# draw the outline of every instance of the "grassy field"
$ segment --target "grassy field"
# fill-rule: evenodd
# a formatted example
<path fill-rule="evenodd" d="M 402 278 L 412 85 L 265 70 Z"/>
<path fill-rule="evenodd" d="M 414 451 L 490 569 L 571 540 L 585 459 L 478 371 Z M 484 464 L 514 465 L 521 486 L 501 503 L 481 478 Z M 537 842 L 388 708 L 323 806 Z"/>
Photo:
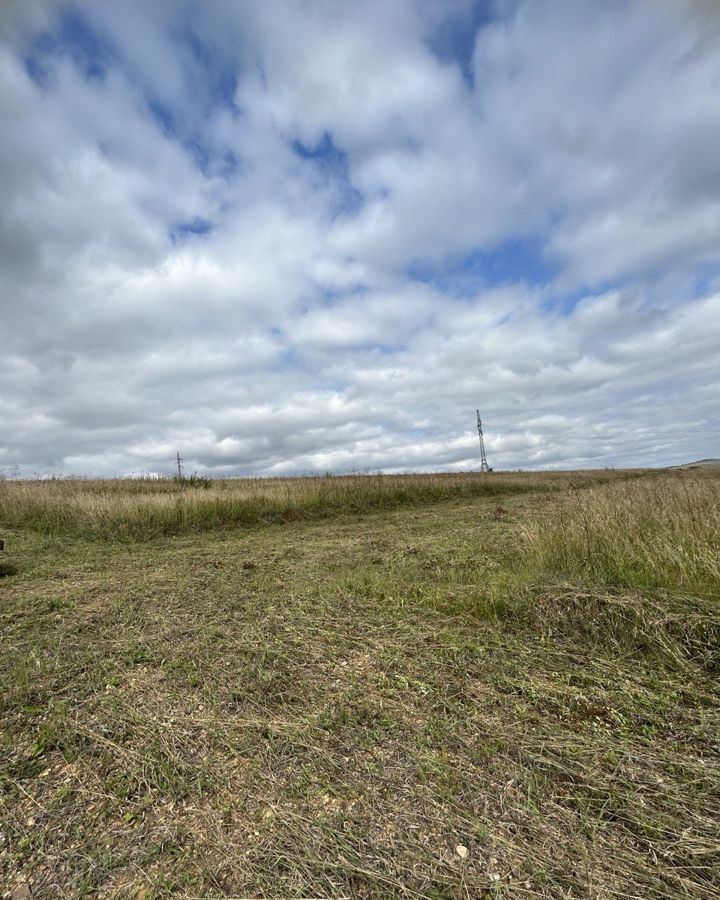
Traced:
<path fill-rule="evenodd" d="M 473 474 L 396 476 L 372 475 L 297 478 L 208 480 L 204 479 L 178 479 L 9 481 L 0 482 L 0 497 L 5 525 L 28 528 L 45 533 L 116 540 L 123 537 L 144 539 L 155 536 L 330 517 L 340 514 L 367 512 L 452 499 L 487 497 L 553 489 L 564 485 L 563 476 L 516 474 L 486 478 Z M 623 475 L 584 475 L 590 481 Z"/>
<path fill-rule="evenodd" d="M 710 471 L 404 476 L 203 482 L 0 481 L 0 672 L 0 897 L 207 898 L 716 898 L 720 890 L 720 658 L 720 474 Z"/>

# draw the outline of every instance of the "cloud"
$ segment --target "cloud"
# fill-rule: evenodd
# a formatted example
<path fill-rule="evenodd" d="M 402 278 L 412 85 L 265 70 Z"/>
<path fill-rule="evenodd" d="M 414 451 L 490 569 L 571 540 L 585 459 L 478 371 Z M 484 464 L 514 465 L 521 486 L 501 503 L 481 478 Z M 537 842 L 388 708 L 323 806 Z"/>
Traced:
<path fill-rule="evenodd" d="M 275 4 L 185 3 L 13 2 L 0 13 L 0 217 L 1 409 L 0 468 L 102 474 L 168 470 L 177 449 L 191 468 L 221 474 L 477 467 L 474 408 L 482 408 L 489 459 L 496 468 L 665 464 L 717 454 L 720 324 L 720 170 L 714 150 L 719 141 L 720 17 L 713 3 L 642 0 L 633 4 L 580 2 L 483 4 L 413 0 L 355 5 L 289 0 Z"/>

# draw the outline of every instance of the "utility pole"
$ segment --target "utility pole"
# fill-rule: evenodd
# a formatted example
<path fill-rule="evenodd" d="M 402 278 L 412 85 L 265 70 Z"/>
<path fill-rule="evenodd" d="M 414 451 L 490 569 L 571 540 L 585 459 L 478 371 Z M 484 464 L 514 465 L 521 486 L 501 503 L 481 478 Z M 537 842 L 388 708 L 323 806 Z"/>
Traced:
<path fill-rule="evenodd" d="M 178 450 L 176 457 L 176 461 L 178 473 L 178 479 L 181 480 L 183 479 L 183 468 L 182 463 L 183 461 Z"/>
<path fill-rule="evenodd" d="M 492 471 L 488 465 L 485 452 L 482 424 L 480 416 L 479 410 L 476 410 L 477 416 L 477 426 L 479 438 L 481 461 L 481 472 L 488 472 Z"/>

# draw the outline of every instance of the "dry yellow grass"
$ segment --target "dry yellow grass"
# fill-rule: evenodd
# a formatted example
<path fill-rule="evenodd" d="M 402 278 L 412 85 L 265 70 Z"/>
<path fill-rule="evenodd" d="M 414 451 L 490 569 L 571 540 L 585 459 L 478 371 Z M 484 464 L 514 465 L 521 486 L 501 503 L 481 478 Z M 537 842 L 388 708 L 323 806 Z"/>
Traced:
<path fill-rule="evenodd" d="M 153 535 L 330 516 L 464 497 L 502 496 L 539 490 L 553 490 L 566 486 L 570 477 L 577 483 L 588 484 L 611 478 L 627 478 L 627 473 L 607 473 L 561 474 L 480 474 L 476 473 L 419 475 L 359 475 L 330 477 L 205 480 L 103 480 L 61 479 L 45 481 L 0 481 L 0 522 L 9 527 L 30 528 L 47 534 L 90 535 L 112 538 L 126 536 L 145 538 Z"/>
<path fill-rule="evenodd" d="M 660 474 L 652 478 L 620 483 L 610 483 L 558 495 L 545 515 L 534 520 L 524 532 L 531 563 L 540 571 L 557 571 L 566 575 L 588 577 L 602 584 L 643 587 L 656 587 L 719 596 L 720 574 L 720 479 L 712 470 Z"/>

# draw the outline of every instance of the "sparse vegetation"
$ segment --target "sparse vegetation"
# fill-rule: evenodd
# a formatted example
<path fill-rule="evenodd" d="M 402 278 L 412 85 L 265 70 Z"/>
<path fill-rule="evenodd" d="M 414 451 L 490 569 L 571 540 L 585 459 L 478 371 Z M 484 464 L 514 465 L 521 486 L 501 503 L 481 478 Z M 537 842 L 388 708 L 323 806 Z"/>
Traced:
<path fill-rule="evenodd" d="M 0 883 L 8 893 L 25 884 L 34 898 L 288 897 L 529 898 L 715 898 L 720 884 L 720 765 L 718 759 L 718 475 L 701 473 L 450 476 L 219 482 L 197 491 L 168 482 L 6 482 L 0 485 L 0 526 L 15 577 L 0 579 Z"/>

